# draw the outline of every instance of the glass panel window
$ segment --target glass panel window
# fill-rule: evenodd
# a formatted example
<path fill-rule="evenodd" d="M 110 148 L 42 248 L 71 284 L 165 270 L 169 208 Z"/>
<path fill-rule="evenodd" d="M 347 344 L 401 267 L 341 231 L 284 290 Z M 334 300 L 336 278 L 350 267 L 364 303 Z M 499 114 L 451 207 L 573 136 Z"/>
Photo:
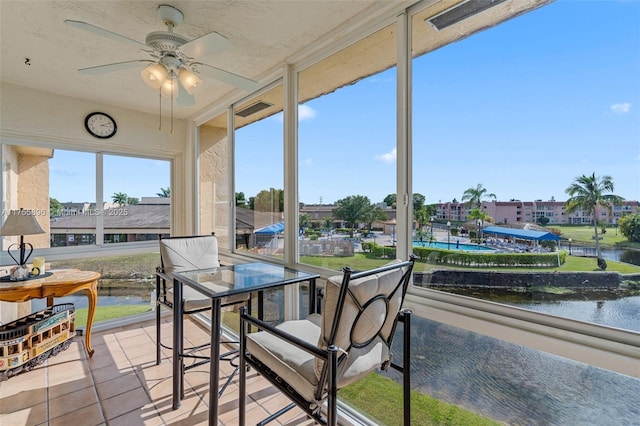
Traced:
<path fill-rule="evenodd" d="M 638 273 L 640 267 L 622 262 L 622 251 L 615 246 L 624 240 L 609 227 L 615 221 L 606 207 L 566 209 L 565 204 L 572 195 L 566 190 L 581 176 L 611 176 L 615 191 L 602 190 L 603 195 L 615 194 L 629 200 L 637 200 L 638 169 L 637 164 L 637 116 L 631 117 L 630 101 L 640 97 L 640 39 L 637 34 L 640 5 L 626 2 L 556 2 L 494 26 L 490 19 L 506 8 L 519 7 L 519 2 L 504 2 L 485 16 L 437 30 L 431 18 L 445 11 L 439 2 L 412 16 L 412 82 L 413 190 L 426 195 L 426 204 L 434 206 L 439 214 L 420 230 L 428 237 L 414 241 L 414 252 L 423 258 L 416 270 L 432 288 L 482 298 L 588 322 L 640 331 L 640 325 L 628 320 L 640 316 L 640 305 L 636 291 L 627 285 L 621 273 Z M 618 141 L 615 150 L 601 150 L 603 141 Z M 506 233 L 485 230 L 499 224 Z M 604 261 L 597 261 L 596 238 Z M 463 214 L 457 216 L 450 213 L 461 205 Z M 442 271 L 442 266 L 459 270 L 452 272 Z M 594 220 L 600 222 L 595 236 Z"/>
<path fill-rule="evenodd" d="M 96 244 L 96 216 L 98 212 L 96 208 L 96 157 L 94 153 L 62 150 L 52 150 L 53 157 L 49 161 L 49 190 L 51 219 L 50 224 L 50 247 L 58 247 Z"/>
<path fill-rule="evenodd" d="M 120 243 L 152 240 L 156 240 L 160 234 L 170 234 L 170 165 L 169 161 L 110 155 L 104 155 L 104 176 L 103 180 L 104 196 L 104 204 L 95 211 L 101 214 L 103 221 L 105 243 Z"/>
<path fill-rule="evenodd" d="M 298 78 L 299 91 L 298 121 L 299 155 L 298 161 L 299 177 L 299 224 L 299 263 L 340 270 L 345 264 L 359 270 L 395 257 L 396 145 L 396 84 L 395 23 L 372 34 L 300 72 Z"/>
<path fill-rule="evenodd" d="M 455 413 L 461 418 L 451 424 L 492 424 L 489 419 L 505 424 L 550 425 L 576 425 L 597 424 L 606 415 L 606 424 L 615 425 L 635 424 L 640 413 L 634 398 L 640 391 L 640 380 L 547 353 L 426 319 L 413 314 L 411 329 L 412 370 L 411 387 L 423 394 L 436 396 L 440 403 L 446 403 L 472 411 L 486 419 L 471 422 L 472 416 L 461 411 Z M 394 341 L 394 354 L 400 359 L 402 352 L 402 336 L 398 335 Z M 393 370 L 390 376 L 400 385 L 402 381 L 401 375 Z M 373 410 L 367 414 L 381 417 L 385 412 Z M 421 421 L 412 416 L 412 421 Z"/>
<path fill-rule="evenodd" d="M 235 202 L 236 206 L 235 241 L 236 250 L 263 256 L 284 258 L 284 186 L 283 169 L 284 165 L 283 122 L 283 86 L 279 84 L 269 90 L 234 107 L 235 135 Z"/>

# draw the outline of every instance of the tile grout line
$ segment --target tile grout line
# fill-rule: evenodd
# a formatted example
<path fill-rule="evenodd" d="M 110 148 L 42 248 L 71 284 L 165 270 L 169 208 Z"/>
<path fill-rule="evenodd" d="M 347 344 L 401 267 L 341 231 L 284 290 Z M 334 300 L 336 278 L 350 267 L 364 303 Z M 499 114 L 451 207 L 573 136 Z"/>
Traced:
<path fill-rule="evenodd" d="M 124 346 L 121 342 L 119 337 L 115 337 L 118 344 L 126 358 L 128 363 L 136 378 L 140 384 L 140 386 L 147 396 L 152 405 L 155 412 L 155 417 L 159 418 L 162 422 L 162 426 L 167 424 L 161 414 L 157 405 L 146 386 L 146 380 L 140 377 L 138 373 L 143 373 L 142 369 L 137 371 Z M 149 337 L 153 342 L 154 340 L 144 327 L 140 327 L 143 333 Z M 138 410 L 135 409 L 131 411 Z"/>
<path fill-rule="evenodd" d="M 46 389 L 45 388 L 46 396 L 46 424 L 49 425 L 51 420 L 50 415 L 51 410 L 50 407 L 51 401 L 50 392 L 49 363 L 49 359 L 48 357 L 44 366 L 45 368 L 44 376 Z"/>
<path fill-rule="evenodd" d="M 90 361 L 85 345 L 84 339 L 81 339 L 82 351 L 81 349 L 82 355 L 82 360 L 86 365 L 89 373 L 89 377 L 91 381 L 91 383 L 96 395 L 97 404 L 99 405 L 102 419 L 106 425 L 107 421 L 105 414 L 104 409 L 97 387 L 94 376 L 93 369 L 91 368 Z"/>
<path fill-rule="evenodd" d="M 158 407 L 155 400 L 152 397 L 147 386 L 147 382 L 138 376 L 138 372 L 136 372 L 136 376 L 141 383 L 142 388 L 144 389 L 146 394 L 148 395 L 149 399 L 152 403 L 157 418 L 159 418 L 162 422 L 162 426 L 167 424 Z M 144 333 L 155 343 L 155 336 L 149 334 L 145 327 L 141 327 Z M 142 374 L 145 372 L 141 371 L 139 372 Z M 128 357 L 127 358 L 129 361 L 131 363 Z"/>

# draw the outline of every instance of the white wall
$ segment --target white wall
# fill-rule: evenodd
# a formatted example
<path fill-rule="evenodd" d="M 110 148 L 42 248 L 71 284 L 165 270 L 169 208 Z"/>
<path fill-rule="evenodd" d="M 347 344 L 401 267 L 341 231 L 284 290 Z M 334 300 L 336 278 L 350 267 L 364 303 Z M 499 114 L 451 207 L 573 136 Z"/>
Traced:
<path fill-rule="evenodd" d="M 110 105 L 100 104 L 3 83 L 0 87 L 0 143 L 49 147 L 63 149 L 131 155 L 172 160 L 172 227 L 175 233 L 189 233 L 192 226 L 191 219 L 193 208 L 193 189 L 189 177 L 185 176 L 185 170 L 192 170 L 193 160 L 187 157 L 193 155 L 188 147 L 192 145 L 187 121 L 174 119 L 173 133 L 169 133 L 170 125 L 170 117 L 163 117 L 162 130 L 159 130 L 159 116 L 130 110 Z M 97 111 L 106 112 L 116 120 L 118 129 L 115 136 L 106 140 L 95 138 L 88 134 L 84 127 L 84 120 L 87 114 Z"/>

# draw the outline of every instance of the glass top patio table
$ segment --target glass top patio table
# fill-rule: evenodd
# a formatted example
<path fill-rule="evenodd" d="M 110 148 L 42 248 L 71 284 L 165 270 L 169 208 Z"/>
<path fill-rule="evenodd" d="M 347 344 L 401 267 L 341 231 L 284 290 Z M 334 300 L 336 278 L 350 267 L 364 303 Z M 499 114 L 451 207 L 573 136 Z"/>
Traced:
<path fill-rule="evenodd" d="M 279 265 L 260 262 L 240 264 L 175 273 L 175 277 L 184 284 L 213 299 L 226 297 L 237 294 L 255 292 L 274 287 L 308 281 L 320 277 L 318 275 Z"/>
<path fill-rule="evenodd" d="M 218 401 L 220 396 L 217 390 L 220 374 L 218 359 L 220 355 L 220 335 L 222 299 L 229 296 L 245 293 L 259 292 L 271 288 L 309 281 L 310 310 L 314 307 L 315 281 L 320 275 L 306 272 L 285 266 L 260 262 L 233 265 L 174 273 L 174 300 L 182 300 L 183 290 L 183 285 L 190 287 L 211 299 L 211 349 L 210 356 L 213 361 L 210 365 L 209 392 L 209 425 L 218 425 Z M 183 348 L 182 303 L 174 303 L 173 316 L 174 321 L 173 338 L 173 409 L 180 408 L 180 401 L 184 395 L 184 381 L 182 376 L 184 369 L 184 361 L 181 355 Z"/>

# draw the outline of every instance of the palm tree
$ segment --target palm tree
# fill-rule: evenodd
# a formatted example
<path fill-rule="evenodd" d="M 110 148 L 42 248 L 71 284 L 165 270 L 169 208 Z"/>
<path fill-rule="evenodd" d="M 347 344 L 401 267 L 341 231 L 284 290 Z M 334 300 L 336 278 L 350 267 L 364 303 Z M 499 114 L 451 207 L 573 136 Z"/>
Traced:
<path fill-rule="evenodd" d="M 170 187 L 164 188 L 161 187 L 161 192 L 155 194 L 159 197 L 166 198 L 170 197 Z"/>
<path fill-rule="evenodd" d="M 128 197 L 126 193 L 120 192 L 118 192 L 113 194 L 111 198 L 112 198 L 113 202 L 121 206 L 123 206 L 127 205 Z"/>
<path fill-rule="evenodd" d="M 477 238 L 479 243 L 481 243 L 481 224 L 485 224 L 488 222 L 493 222 L 494 219 L 486 212 L 477 207 L 472 208 L 467 217 L 469 220 L 473 220 L 476 225 L 477 223 Z M 481 221 L 480 223 L 477 221 Z"/>
<path fill-rule="evenodd" d="M 463 194 L 461 201 L 466 202 L 467 207 L 473 205 L 479 208 L 481 207 L 481 203 L 483 198 L 490 198 L 496 201 L 496 195 L 492 193 L 487 193 L 487 189 L 480 183 L 474 188 L 470 188 L 466 190 Z"/>
<path fill-rule="evenodd" d="M 577 177 L 574 181 L 565 191 L 570 197 L 565 204 L 565 209 L 567 213 L 571 213 L 577 210 L 582 210 L 584 214 L 593 216 L 594 235 L 596 247 L 596 253 L 598 265 L 601 269 L 605 270 L 607 266 L 601 255 L 598 232 L 597 207 L 600 206 L 610 209 L 610 204 L 619 205 L 625 198 L 612 194 L 605 194 L 614 192 L 614 184 L 612 178 L 608 176 L 597 177 L 594 172 L 591 176 L 584 175 Z"/>

